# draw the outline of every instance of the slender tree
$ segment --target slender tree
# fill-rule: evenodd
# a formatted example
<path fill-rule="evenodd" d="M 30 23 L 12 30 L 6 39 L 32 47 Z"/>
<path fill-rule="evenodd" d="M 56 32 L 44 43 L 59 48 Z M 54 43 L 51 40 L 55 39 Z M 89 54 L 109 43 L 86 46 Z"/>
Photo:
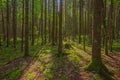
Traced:
<path fill-rule="evenodd" d="M 88 12 L 84 11 L 84 17 L 85 15 L 84 19 L 84 23 L 83 34 L 84 34 L 83 37 L 83 48 L 85 52 L 86 48 L 86 28 L 87 22 L 86 24 L 87 20 L 86 17 L 87 19 L 86 15 L 87 17 L 87 13 Z"/>
<path fill-rule="evenodd" d="M 34 0 L 32 0 L 32 45 L 34 45 Z"/>
<path fill-rule="evenodd" d="M 44 3 L 43 0 L 41 0 L 41 4 L 42 2 L 41 7 L 41 33 L 42 43 L 42 45 L 44 40 L 42 39 L 44 39 L 43 32 L 43 19 L 44 21 L 43 17 L 43 13 L 44 15 L 43 10 L 44 10 L 43 3 Z"/>
<path fill-rule="evenodd" d="M 9 0 L 7 0 L 6 4 L 7 2 L 7 10 L 6 8 L 7 12 L 6 10 L 7 14 L 6 19 L 7 19 L 6 24 L 6 29 L 7 37 L 6 35 L 7 41 L 6 39 L 7 43 L 7 48 L 9 45 L 9 24 L 10 26 L 9 17 Z"/>
<path fill-rule="evenodd" d="M 1 23 L 2 27 L 3 39 L 4 42 L 6 38 L 5 28 L 5 24 L 4 17 L 4 13 L 3 9 L 1 9 L 2 21 L 2 25 Z"/>
<path fill-rule="evenodd" d="M 47 31 L 46 33 L 47 27 L 47 0 L 45 0 L 45 13 L 44 17 L 45 21 L 45 23 L 44 27 L 45 25 L 44 30 L 44 43 L 48 42 L 47 41 Z"/>
<path fill-rule="evenodd" d="M 53 19 L 52 32 L 52 44 L 54 47 L 55 43 L 55 0 L 53 0 Z"/>
<path fill-rule="evenodd" d="M 29 16 L 28 17 L 29 13 L 28 15 L 29 11 L 29 0 L 26 0 L 25 3 L 26 4 L 25 7 L 26 5 L 25 10 L 25 14 L 26 12 L 25 17 L 25 56 L 28 56 L 29 54 L 29 28 L 28 26 L 29 22 L 28 24 L 29 20 L 28 22 Z"/>
<path fill-rule="evenodd" d="M 62 20 L 63 22 L 62 17 L 62 8 L 63 4 L 62 0 L 60 0 L 60 6 L 59 19 L 59 42 L 58 49 L 58 53 L 62 53 Z"/>
<path fill-rule="evenodd" d="M 50 7 L 50 0 L 48 0 L 48 14 L 49 12 L 48 17 L 48 31 L 49 35 L 48 40 L 50 43 L 51 39 L 51 15 L 50 10 L 51 12 Z"/>
<path fill-rule="evenodd" d="M 82 18 L 83 14 L 83 1 L 81 0 L 79 0 L 79 43 L 81 43 L 82 39 L 81 37 L 82 33 L 82 23 L 83 19 L 82 21 L 83 17 Z"/>
<path fill-rule="evenodd" d="M 23 51 L 24 39 L 24 20 L 25 22 L 24 18 L 25 16 L 24 12 L 24 8 L 25 4 L 24 6 L 24 0 L 22 0 L 22 28 L 21 41 L 21 51 Z"/>
<path fill-rule="evenodd" d="M 114 15 L 113 17 L 114 11 L 114 0 L 111 0 L 110 11 L 110 26 L 109 24 L 110 29 L 109 36 L 110 34 L 109 39 L 109 46 L 111 53 L 112 51 L 113 40 L 114 34 L 114 20 L 113 22 L 114 18 Z"/>
<path fill-rule="evenodd" d="M 16 6 L 16 0 L 12 0 L 13 5 L 12 3 L 13 7 L 13 24 L 12 22 L 13 30 L 13 40 L 14 48 L 16 48 L 16 44 L 17 36 L 17 21 L 16 17 L 17 19 L 16 14 L 16 9 L 17 11 Z"/>
<path fill-rule="evenodd" d="M 106 6 L 107 2 L 108 1 L 104 0 L 104 4 L 103 15 L 103 19 L 104 31 L 104 42 L 105 54 L 108 55 L 108 31 L 106 23 L 107 22 L 106 19 L 107 15 L 106 17 Z"/>

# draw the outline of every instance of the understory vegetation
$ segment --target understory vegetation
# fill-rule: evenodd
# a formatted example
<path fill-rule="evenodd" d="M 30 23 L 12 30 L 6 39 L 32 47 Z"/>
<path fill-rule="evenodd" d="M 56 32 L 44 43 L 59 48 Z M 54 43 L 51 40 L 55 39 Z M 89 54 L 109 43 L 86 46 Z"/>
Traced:
<path fill-rule="evenodd" d="M 97 72 L 90 72 L 85 70 L 86 66 L 90 61 L 91 63 L 90 55 L 91 57 L 91 47 L 87 47 L 85 52 L 82 45 L 78 45 L 76 42 L 70 41 L 68 42 L 64 41 L 64 48 L 63 53 L 62 55 L 58 55 L 57 48 L 57 46 L 52 47 L 50 44 L 43 45 L 39 45 L 31 46 L 30 49 L 30 56 L 25 58 L 24 59 L 24 55 L 20 50 L 14 49 L 10 47 L 6 48 L 2 47 L 0 50 L 2 53 L 2 55 L 0 57 L 0 61 L 2 61 L 0 65 L 1 69 L 0 67 L 0 79 L 15 80 L 21 79 L 22 80 L 24 79 L 29 80 L 38 80 L 36 79 L 45 80 L 82 80 L 80 79 L 87 80 L 91 79 L 96 80 L 101 80 L 105 79 L 106 76 L 101 75 L 96 73 Z M 104 64 L 106 65 L 109 70 L 111 74 L 111 77 L 114 77 L 114 79 L 119 80 L 119 78 L 120 68 L 118 64 L 120 64 L 119 61 L 120 61 L 119 56 L 120 58 L 120 54 L 116 52 L 117 53 L 111 53 L 110 57 L 107 56 L 103 53 L 102 55 Z M 97 66 L 99 65 L 95 65 L 93 69 L 97 69 Z M 114 43 L 114 47 L 115 47 L 120 44 L 118 44 Z M 69 45 L 69 49 L 68 46 L 66 49 L 66 45 Z M 115 57 L 118 61 L 114 60 Z M 106 75 L 109 77 L 110 77 L 110 75 Z M 19 47 L 19 44 L 16 46 Z M 103 49 L 102 52 L 104 52 Z M 113 50 L 115 51 L 114 48 Z M 103 68 L 102 66 L 101 68 Z M 3 69 L 3 73 L 2 71 Z M 13 53 L 10 53 L 11 52 Z M 11 54 L 13 55 L 10 55 Z M 115 56 L 112 56 L 113 55 Z"/>

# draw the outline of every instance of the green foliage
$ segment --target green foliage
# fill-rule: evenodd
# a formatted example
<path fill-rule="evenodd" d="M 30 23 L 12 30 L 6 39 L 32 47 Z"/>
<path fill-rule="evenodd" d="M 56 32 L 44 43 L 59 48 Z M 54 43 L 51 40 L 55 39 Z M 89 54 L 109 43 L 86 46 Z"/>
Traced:
<path fill-rule="evenodd" d="M 6 0 L 0 0 L 0 8 L 5 8 L 6 6 Z"/>
<path fill-rule="evenodd" d="M 9 80 L 14 80 L 18 77 L 22 75 L 22 71 L 20 70 L 16 70 L 12 72 L 7 76 L 9 76 Z"/>
<path fill-rule="evenodd" d="M 36 26 L 34 26 L 34 31 L 35 33 L 33 34 L 37 36 L 39 32 L 40 31 L 38 31 Z"/>
<path fill-rule="evenodd" d="M 24 56 L 24 52 L 21 52 L 21 44 L 20 40 L 21 42 L 20 38 L 17 38 L 18 42 L 17 40 L 17 47 L 15 50 L 11 45 L 10 47 L 6 47 L 5 44 L 3 43 L 2 45 L 5 45 L 0 48 L 0 55 L 1 53 L 0 58 L 0 67 L 2 67 L 8 63 L 9 62 L 16 59 Z M 35 46 L 30 46 L 30 56 L 36 56 L 36 55 L 39 51 L 41 47 L 38 45 L 33 45 Z M 14 43 L 13 42 L 13 41 L 11 38 L 10 44 Z"/>
<path fill-rule="evenodd" d="M 51 70 L 50 69 L 46 69 L 43 73 L 45 74 L 47 78 L 52 79 L 53 78 L 53 74 Z"/>
<path fill-rule="evenodd" d="M 9 72 L 11 73 L 0 75 L 0 79 L 15 80 L 22 75 L 22 70 L 18 70 L 20 69 Z"/>
<path fill-rule="evenodd" d="M 120 0 L 115 0 L 115 5 L 118 6 L 120 5 Z"/>
<path fill-rule="evenodd" d="M 60 79 L 65 80 L 69 80 L 69 76 L 67 74 L 63 74 L 62 78 Z"/>
<path fill-rule="evenodd" d="M 112 49 L 113 47 L 113 51 L 115 51 L 120 52 L 120 42 L 118 41 L 114 41 L 113 44 Z"/>
<path fill-rule="evenodd" d="M 36 75 L 31 73 L 29 73 L 28 72 L 27 77 L 29 80 L 33 80 L 34 79 Z"/>
<path fill-rule="evenodd" d="M 0 58 L 0 67 L 1 67 L 8 63 L 8 62 L 20 57 L 22 57 L 24 54 L 19 50 L 15 50 L 11 47 L 7 48 L 6 47 L 2 47 L 0 50 L 0 55 L 1 53 Z"/>

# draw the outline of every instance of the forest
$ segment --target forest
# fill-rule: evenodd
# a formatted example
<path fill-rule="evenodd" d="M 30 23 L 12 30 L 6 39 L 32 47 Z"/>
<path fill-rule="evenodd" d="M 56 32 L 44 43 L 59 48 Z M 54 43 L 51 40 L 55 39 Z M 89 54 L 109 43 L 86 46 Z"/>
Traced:
<path fill-rule="evenodd" d="M 120 80 L 120 22 L 120 0 L 0 0 L 0 80 Z"/>

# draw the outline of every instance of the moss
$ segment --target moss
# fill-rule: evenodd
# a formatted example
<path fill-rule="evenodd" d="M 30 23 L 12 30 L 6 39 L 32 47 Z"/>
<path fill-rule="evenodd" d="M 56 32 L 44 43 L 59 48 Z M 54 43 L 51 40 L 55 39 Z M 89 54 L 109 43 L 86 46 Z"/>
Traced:
<path fill-rule="evenodd" d="M 100 69 L 105 69 L 103 70 L 108 71 L 107 69 L 103 64 L 101 60 L 101 59 L 96 58 L 92 58 L 91 63 L 90 61 L 90 65 L 89 63 L 85 68 L 86 70 L 93 71 L 97 73 L 98 73 L 102 70 Z"/>
<path fill-rule="evenodd" d="M 106 67 L 102 62 L 102 60 L 98 58 L 92 58 L 91 63 L 90 61 L 90 65 L 89 63 L 88 65 L 84 67 L 85 70 L 92 71 L 95 73 L 98 73 L 99 74 L 108 80 L 114 80 L 111 75 L 111 74 Z"/>

